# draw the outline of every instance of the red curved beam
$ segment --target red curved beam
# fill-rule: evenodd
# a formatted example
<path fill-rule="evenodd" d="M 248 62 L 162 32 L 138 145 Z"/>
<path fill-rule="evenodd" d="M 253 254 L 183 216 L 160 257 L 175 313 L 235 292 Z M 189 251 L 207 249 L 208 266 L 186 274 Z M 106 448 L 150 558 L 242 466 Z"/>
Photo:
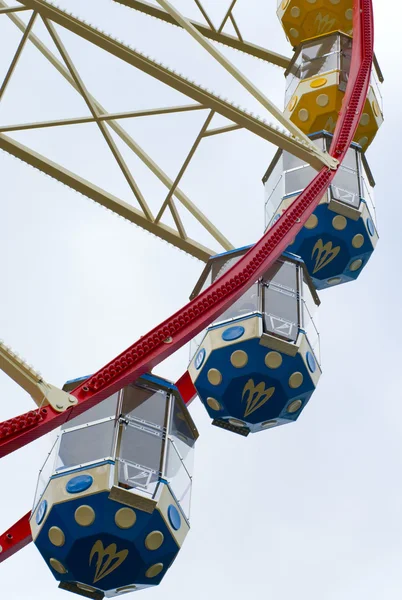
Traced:
<path fill-rule="evenodd" d="M 78 387 L 71 393 L 79 400 L 78 405 L 64 413 L 57 413 L 50 407 L 28 413 L 0 424 L 0 457 L 5 455 L 54 429 L 71 417 L 77 416 L 148 371 L 181 347 L 212 322 L 243 294 L 270 266 L 282 253 L 301 229 L 318 204 L 337 172 L 323 168 L 290 207 L 264 236 L 247 253 L 242 259 L 205 291 L 163 323 L 159 325 Z M 351 67 L 346 91 L 329 153 L 342 162 L 353 139 L 362 114 L 370 80 L 373 57 L 374 31 L 372 0 L 354 0 L 354 34 Z M 0 562 L 31 541 L 27 514 L 0 538 L 0 545 L 4 548 L 0 554 Z M 191 399 L 193 392 L 188 375 L 184 374 L 178 383 L 187 401 Z M 8 534 L 13 531 L 18 531 L 14 546 Z M 35 422 L 34 413 L 38 413 L 38 418 Z"/>
<path fill-rule="evenodd" d="M 30 543 L 32 539 L 29 521 L 30 516 L 30 512 L 29 512 L 17 522 L 13 526 L 0 536 L 0 562 L 4 561 Z"/>

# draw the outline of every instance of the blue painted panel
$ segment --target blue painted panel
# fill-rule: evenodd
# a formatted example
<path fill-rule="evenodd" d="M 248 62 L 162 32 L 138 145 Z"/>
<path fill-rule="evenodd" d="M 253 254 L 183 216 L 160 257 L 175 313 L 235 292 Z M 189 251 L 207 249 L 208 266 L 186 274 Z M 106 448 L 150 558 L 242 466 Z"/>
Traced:
<path fill-rule="evenodd" d="M 168 508 L 168 517 L 172 527 L 176 530 L 179 530 L 181 525 L 181 517 L 179 512 L 176 507 L 172 503 Z"/>
<path fill-rule="evenodd" d="M 243 326 L 235 326 L 227 328 L 223 331 L 222 336 L 221 336 L 224 341 L 233 341 L 238 339 L 244 335 L 245 329 Z"/>
<path fill-rule="evenodd" d="M 43 500 L 39 506 L 39 507 L 36 514 L 36 521 L 37 525 L 40 525 L 43 521 L 47 511 L 48 504 L 46 500 Z"/>
<path fill-rule="evenodd" d="M 67 482 L 66 487 L 66 491 L 71 494 L 80 493 L 90 488 L 93 482 L 93 477 L 87 473 L 83 475 L 79 475 L 74 477 Z"/>

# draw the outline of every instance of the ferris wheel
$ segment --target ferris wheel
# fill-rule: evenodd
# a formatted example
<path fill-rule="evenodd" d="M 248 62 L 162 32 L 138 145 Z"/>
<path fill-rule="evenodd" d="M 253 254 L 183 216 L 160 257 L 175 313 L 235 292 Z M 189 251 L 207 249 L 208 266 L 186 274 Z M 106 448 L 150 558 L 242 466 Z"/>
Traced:
<path fill-rule="evenodd" d="M 119 20 L 135 11 L 145 19 L 155 18 L 160 26 L 172 25 L 201 49 L 199 56 L 205 56 L 272 118 L 274 124 L 252 113 L 47 0 L 23 0 L 13 7 L 0 0 L 0 14 L 21 33 L 0 88 L 2 100 L 27 46 L 31 44 L 79 96 L 87 116 L 0 125 L 0 149 L 206 264 L 187 304 L 92 375 L 68 380 L 61 390 L 47 381 L 4 344 L 0 344 L 0 368 L 31 396 L 38 408 L 0 423 L 0 456 L 6 455 L 61 426 L 60 434 L 40 473 L 33 508 L 0 537 L 0 563 L 33 540 L 62 589 L 90 598 L 113 597 L 159 584 L 176 557 L 190 528 L 189 513 L 192 479 L 191 463 L 198 430 L 186 406 L 198 396 L 216 427 L 244 437 L 296 421 L 310 399 L 321 376 L 319 337 L 314 316 L 321 299 L 316 292 L 357 279 L 373 252 L 378 239 L 373 194 L 374 180 L 365 154 L 383 121 L 380 85 L 383 78 L 374 54 L 372 0 L 283 0 L 278 3 L 277 14 L 294 54 L 292 59 L 244 39 L 236 12 L 243 0 L 229 1 L 219 24 L 214 21 L 201 0 L 194 0 L 200 21 L 169 1 L 113 0 Z M 182 188 L 183 178 L 205 141 L 240 129 L 279 147 L 263 177 L 265 196 L 265 233 L 257 243 L 236 247 Z M 109 113 L 91 92 L 66 46 L 72 36 L 143 74 L 147 81 L 157 82 L 187 98 L 187 104 L 131 110 Z M 55 148 L 50 145 L 45 155 L 17 140 L 20 132 L 95 125 L 131 196 L 128 202 L 54 161 Z M 201 125 L 174 177 L 170 177 L 124 125 L 130 119 L 168 115 L 178 116 L 173 135 L 179 135 L 181 118 L 200 113 Z M 283 111 L 228 57 L 227 47 L 285 70 L 286 87 Z M 154 374 L 152 370 L 190 341 L 192 358 L 175 384 Z M 129 153 L 166 189 L 161 203 L 152 206 L 138 182 Z M 209 236 L 213 250 L 187 233 L 190 219 Z M 52 49 L 35 30 L 38 22 Z"/>

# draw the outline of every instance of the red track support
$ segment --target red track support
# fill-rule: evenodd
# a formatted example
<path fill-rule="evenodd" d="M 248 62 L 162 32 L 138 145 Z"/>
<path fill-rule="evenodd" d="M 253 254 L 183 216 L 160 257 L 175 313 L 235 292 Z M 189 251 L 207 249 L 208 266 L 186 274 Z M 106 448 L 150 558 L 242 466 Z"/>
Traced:
<path fill-rule="evenodd" d="M 30 513 L 28 513 L 23 517 L 8 530 L 0 536 L 0 562 L 1 562 L 13 555 L 32 541 L 31 532 L 29 522 Z"/>
<path fill-rule="evenodd" d="M 323 168 L 290 207 L 264 236 L 247 253 L 242 259 L 205 291 L 168 319 L 146 335 L 71 392 L 79 400 L 78 405 L 61 414 L 48 407 L 34 411 L 0 424 L 0 457 L 5 455 L 54 429 L 73 416 L 77 416 L 151 369 L 180 348 L 212 322 L 242 295 L 269 267 L 282 253 L 301 229 L 318 204 L 337 172 Z M 346 92 L 329 153 L 342 162 L 355 134 L 364 106 L 369 84 L 373 59 L 374 31 L 372 0 L 354 0 L 354 35 L 351 67 Z M 27 514 L 0 539 L 4 551 L 0 555 L 0 562 L 31 541 Z M 187 403 L 193 398 L 195 391 L 187 372 L 178 380 L 178 386 Z"/>

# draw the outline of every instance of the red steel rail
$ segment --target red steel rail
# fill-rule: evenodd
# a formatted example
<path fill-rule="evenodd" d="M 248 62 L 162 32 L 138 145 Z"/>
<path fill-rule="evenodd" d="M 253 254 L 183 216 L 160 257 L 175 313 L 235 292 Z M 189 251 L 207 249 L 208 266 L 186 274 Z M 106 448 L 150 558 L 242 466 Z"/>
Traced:
<path fill-rule="evenodd" d="M 57 413 L 50 406 L 35 410 L 0 424 L 0 457 L 6 455 L 61 425 L 70 418 L 77 416 L 144 374 L 184 345 L 212 322 L 242 295 L 278 258 L 301 229 L 318 204 L 337 172 L 324 167 L 275 224 L 233 267 L 197 297 L 130 347 L 71 392 L 78 400 L 78 404 L 64 413 Z M 370 80 L 374 48 L 374 24 L 372 0 L 354 0 L 354 32 L 351 67 L 346 91 L 329 153 L 342 162 L 355 134 L 362 114 Z M 31 542 L 28 520 L 28 514 L 0 537 L 0 562 Z M 195 390 L 187 373 L 177 382 L 187 402 L 195 395 Z"/>

